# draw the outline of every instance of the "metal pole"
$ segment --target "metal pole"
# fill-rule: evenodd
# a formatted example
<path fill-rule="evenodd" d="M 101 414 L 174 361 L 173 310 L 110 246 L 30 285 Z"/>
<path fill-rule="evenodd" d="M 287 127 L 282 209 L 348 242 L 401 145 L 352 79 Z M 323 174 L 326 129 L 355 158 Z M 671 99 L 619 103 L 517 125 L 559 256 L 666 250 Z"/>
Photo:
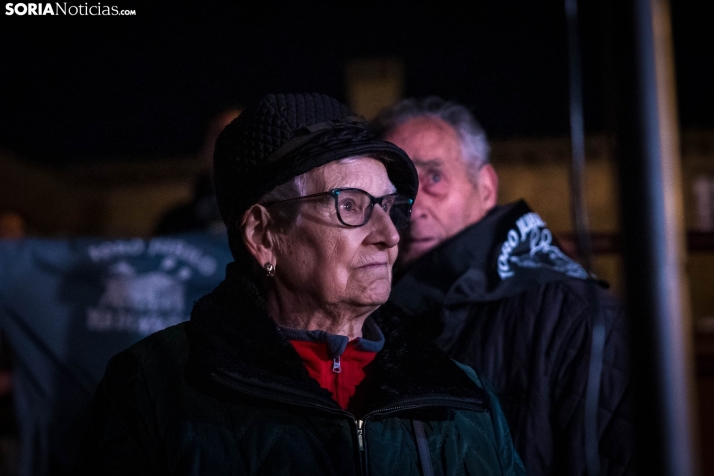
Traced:
<path fill-rule="evenodd" d="M 685 257 L 682 190 L 673 67 L 673 59 L 669 3 L 665 0 L 633 0 L 613 3 L 617 31 L 614 55 L 618 62 L 619 88 L 616 144 L 619 174 L 624 252 L 626 300 L 632 336 L 632 352 L 636 402 L 637 458 L 638 474 L 683 476 L 698 475 L 696 430 L 693 417 L 696 413 L 693 395 L 693 340 L 688 290 L 684 268 Z"/>
<path fill-rule="evenodd" d="M 592 278 L 592 247 L 588 222 L 588 213 L 585 201 L 585 134 L 583 114 L 582 81 L 578 8 L 578 0 L 565 0 L 564 6 L 566 20 L 568 45 L 569 83 L 570 132 L 572 152 L 572 158 L 570 175 L 571 181 L 571 209 L 580 259 L 590 277 L 588 286 L 589 302 L 592 309 L 592 332 L 585 402 L 584 423 L 584 445 L 587 476 L 600 476 L 602 470 L 599 454 L 599 444 L 598 413 L 603 363 L 603 352 L 606 336 L 605 324 L 600 309 L 597 285 Z"/>

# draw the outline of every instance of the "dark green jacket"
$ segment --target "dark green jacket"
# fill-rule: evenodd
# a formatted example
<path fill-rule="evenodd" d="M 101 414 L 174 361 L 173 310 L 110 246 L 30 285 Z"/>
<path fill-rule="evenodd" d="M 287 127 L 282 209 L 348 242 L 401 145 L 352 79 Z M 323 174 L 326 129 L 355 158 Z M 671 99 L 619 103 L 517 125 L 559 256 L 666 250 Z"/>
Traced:
<path fill-rule="evenodd" d="M 228 277 L 215 291 L 197 302 L 190 321 L 156 333 L 111 359 L 93 403 L 91 429 L 84 444 L 77 471 L 82 474 L 171 475 L 235 475 L 278 474 L 335 475 L 368 474 L 422 474 L 422 464 L 429 459 L 434 474 L 523 475 L 524 471 L 497 401 L 471 369 L 456 364 L 431 345 L 403 332 L 384 308 L 372 315 L 385 336 L 385 347 L 365 369 L 366 375 L 345 411 L 308 374 L 296 352 L 267 315 L 263 301 L 255 287 L 229 268 Z M 423 427 L 430 457 L 420 459 L 414 422 Z"/>

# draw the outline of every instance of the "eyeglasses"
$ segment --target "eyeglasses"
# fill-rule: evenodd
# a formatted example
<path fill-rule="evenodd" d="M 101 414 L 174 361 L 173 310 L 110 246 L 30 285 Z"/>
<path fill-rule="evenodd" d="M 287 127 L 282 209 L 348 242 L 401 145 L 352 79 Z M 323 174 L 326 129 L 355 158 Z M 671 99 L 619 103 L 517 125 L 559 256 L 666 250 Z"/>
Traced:
<path fill-rule="evenodd" d="M 375 197 L 360 189 L 352 188 L 337 188 L 328 191 L 310 195 L 266 203 L 265 206 L 292 201 L 310 199 L 325 196 L 332 196 L 339 221 L 344 225 L 350 227 L 359 227 L 364 225 L 370 220 L 375 203 L 379 205 L 390 217 L 396 229 L 400 230 L 405 228 L 408 224 L 410 219 L 412 206 L 414 200 L 402 194 L 394 193 L 379 197 Z"/>

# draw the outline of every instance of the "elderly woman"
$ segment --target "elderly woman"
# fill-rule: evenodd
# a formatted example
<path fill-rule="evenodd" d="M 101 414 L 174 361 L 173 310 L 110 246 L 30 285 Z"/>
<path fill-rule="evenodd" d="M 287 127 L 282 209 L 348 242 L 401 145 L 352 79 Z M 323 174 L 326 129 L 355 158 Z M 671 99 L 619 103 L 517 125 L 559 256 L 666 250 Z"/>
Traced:
<path fill-rule="evenodd" d="M 430 344 L 402 330 L 394 313 L 382 306 L 388 299 L 400 230 L 408 224 L 418 179 L 409 158 L 397 146 L 375 139 L 344 105 L 322 94 L 268 95 L 233 121 L 220 135 L 215 152 L 215 188 L 235 262 L 228 266 L 225 282 L 195 304 L 190 321 L 154 334 L 111 359 L 95 398 L 92 421 L 78 469 L 89 474 L 166 474 L 227 475 L 279 474 L 338 475 L 363 474 L 524 474 L 497 401 L 472 370 L 454 363 Z"/>

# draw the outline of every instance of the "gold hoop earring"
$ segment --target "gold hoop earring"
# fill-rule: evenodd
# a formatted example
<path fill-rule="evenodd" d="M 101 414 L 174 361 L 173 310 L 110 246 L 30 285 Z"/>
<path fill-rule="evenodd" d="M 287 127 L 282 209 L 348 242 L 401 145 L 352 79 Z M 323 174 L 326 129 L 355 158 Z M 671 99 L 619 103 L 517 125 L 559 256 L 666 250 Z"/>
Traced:
<path fill-rule="evenodd" d="M 268 262 L 264 263 L 264 268 L 266 272 L 267 277 L 273 277 L 275 273 L 275 267 L 272 263 Z"/>

